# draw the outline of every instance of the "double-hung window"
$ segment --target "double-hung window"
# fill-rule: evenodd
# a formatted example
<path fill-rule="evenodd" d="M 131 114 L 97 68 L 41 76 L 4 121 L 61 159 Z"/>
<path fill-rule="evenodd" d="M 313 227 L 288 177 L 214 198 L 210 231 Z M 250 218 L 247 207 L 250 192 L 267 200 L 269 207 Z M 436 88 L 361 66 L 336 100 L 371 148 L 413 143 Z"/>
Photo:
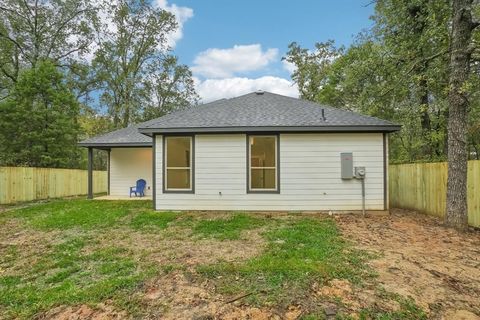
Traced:
<path fill-rule="evenodd" d="M 278 169 L 278 135 L 248 135 L 248 192 L 279 192 Z"/>
<path fill-rule="evenodd" d="M 192 165 L 193 161 L 192 157 L 193 143 L 193 136 L 165 136 L 164 151 L 164 176 L 164 192 L 193 192 L 193 169 Z"/>

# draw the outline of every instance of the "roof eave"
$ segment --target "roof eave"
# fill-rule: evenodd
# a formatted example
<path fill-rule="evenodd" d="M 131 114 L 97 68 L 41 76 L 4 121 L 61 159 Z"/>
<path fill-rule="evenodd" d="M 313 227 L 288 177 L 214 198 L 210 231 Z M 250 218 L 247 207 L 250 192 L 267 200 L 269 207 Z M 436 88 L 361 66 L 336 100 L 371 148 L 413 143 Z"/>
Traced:
<path fill-rule="evenodd" d="M 254 127 L 212 127 L 168 128 L 138 128 L 139 132 L 145 135 L 151 136 L 152 134 L 181 133 L 233 133 L 256 132 L 292 132 L 290 133 L 299 132 L 335 132 L 392 132 L 399 131 L 402 127 L 399 125 L 391 125 L 373 126 L 298 126 L 282 127 L 276 126 Z"/>
<path fill-rule="evenodd" d="M 131 142 L 107 143 L 80 142 L 76 144 L 81 147 L 90 147 L 100 149 L 106 149 L 118 147 L 152 147 L 152 142 Z"/>

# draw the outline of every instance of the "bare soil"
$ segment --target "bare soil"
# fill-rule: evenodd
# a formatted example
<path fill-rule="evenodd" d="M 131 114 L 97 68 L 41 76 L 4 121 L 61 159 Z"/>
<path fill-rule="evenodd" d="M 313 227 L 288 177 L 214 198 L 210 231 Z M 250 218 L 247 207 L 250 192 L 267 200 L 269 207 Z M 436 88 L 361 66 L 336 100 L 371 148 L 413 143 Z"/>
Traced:
<path fill-rule="evenodd" d="M 390 292 L 413 298 L 417 305 L 421 306 L 428 314 L 429 318 L 436 319 L 480 319 L 480 233 L 477 229 L 463 234 L 444 227 L 439 219 L 419 214 L 412 211 L 393 209 L 390 216 L 361 217 L 356 215 L 336 216 L 336 220 L 345 237 L 353 241 L 358 248 L 364 249 L 377 253 L 379 257 L 371 261 L 371 265 L 378 274 L 377 280 L 381 286 Z"/>

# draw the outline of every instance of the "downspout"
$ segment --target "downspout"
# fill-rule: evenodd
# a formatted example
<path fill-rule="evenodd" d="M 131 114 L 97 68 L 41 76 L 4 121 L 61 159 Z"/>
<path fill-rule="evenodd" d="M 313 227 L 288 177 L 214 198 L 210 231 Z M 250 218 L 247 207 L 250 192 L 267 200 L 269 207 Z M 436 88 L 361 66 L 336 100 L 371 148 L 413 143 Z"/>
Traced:
<path fill-rule="evenodd" d="M 363 178 L 361 178 L 362 195 L 362 216 L 365 217 L 365 179 Z"/>
<path fill-rule="evenodd" d="M 366 195 L 365 188 L 365 181 L 366 171 L 365 167 L 355 167 L 354 176 L 355 179 L 357 179 L 361 180 L 362 198 L 362 214 L 364 218 L 365 216 L 365 199 Z"/>

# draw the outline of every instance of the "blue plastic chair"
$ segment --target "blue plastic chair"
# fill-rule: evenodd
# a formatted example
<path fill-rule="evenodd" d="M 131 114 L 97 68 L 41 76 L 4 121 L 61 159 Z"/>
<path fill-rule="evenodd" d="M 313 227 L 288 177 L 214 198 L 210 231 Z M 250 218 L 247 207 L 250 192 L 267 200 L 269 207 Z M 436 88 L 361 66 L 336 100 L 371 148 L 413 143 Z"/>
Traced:
<path fill-rule="evenodd" d="M 134 196 L 138 196 L 142 197 L 145 196 L 145 192 L 146 182 L 144 179 L 140 179 L 136 181 L 136 186 L 132 187 L 130 187 L 130 198 L 133 192 L 136 195 Z"/>

